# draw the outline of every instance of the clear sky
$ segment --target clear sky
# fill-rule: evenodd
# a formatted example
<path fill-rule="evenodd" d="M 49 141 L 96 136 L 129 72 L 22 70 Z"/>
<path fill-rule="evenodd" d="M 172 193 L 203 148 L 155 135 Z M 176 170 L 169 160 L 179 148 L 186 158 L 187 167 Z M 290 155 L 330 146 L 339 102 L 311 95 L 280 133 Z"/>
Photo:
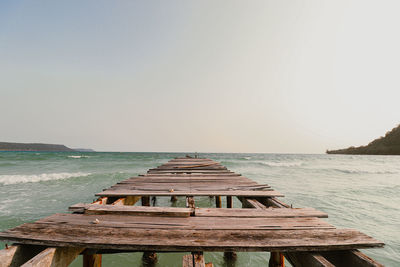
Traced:
<path fill-rule="evenodd" d="M 365 144 L 396 126 L 400 121 L 400 1 L 388 1 L 347 0 L 341 1 L 214 1 L 17 1 L 0 1 L 0 141 L 60 143 L 72 147 L 86 147 L 102 151 L 273 152 L 290 153 L 324 153 L 327 148 L 332 149 Z"/>

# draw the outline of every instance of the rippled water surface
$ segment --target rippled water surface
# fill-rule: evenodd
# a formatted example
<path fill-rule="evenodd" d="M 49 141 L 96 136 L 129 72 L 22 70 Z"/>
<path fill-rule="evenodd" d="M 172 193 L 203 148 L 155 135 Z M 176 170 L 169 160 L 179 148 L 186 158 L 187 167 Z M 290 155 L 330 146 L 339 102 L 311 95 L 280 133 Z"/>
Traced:
<path fill-rule="evenodd" d="M 220 162 L 231 170 L 242 174 L 260 183 L 268 183 L 275 189 L 285 194 L 283 201 L 296 207 L 313 207 L 329 214 L 328 222 L 340 228 L 355 228 L 386 243 L 385 248 L 364 250 L 365 253 L 387 266 L 400 266 L 400 157 L 394 156 L 305 155 L 283 154 L 201 154 L 202 157 L 208 157 Z M 80 202 L 89 202 L 95 199 L 94 194 L 126 178 L 144 173 L 150 168 L 161 164 L 174 157 L 186 155 L 181 153 L 80 153 L 0 152 L 0 231 L 26 222 L 30 222 L 57 212 L 65 212 L 70 205 Z M 123 254 L 103 256 L 103 266 L 141 266 L 141 253 L 127 253 Z M 268 253 L 238 253 L 237 266 L 265 266 L 268 259 Z M 182 253 L 160 254 L 158 266 L 181 266 Z M 225 266 L 222 253 L 205 253 L 206 261 L 212 261 L 215 266 Z M 203 207 L 213 204 L 208 198 L 200 198 L 195 202 Z M 160 199 L 157 205 L 169 205 L 168 199 Z M 71 266 L 81 266 L 81 261 L 79 257 Z M 184 201 L 179 199 L 177 206 L 184 205 Z M 234 205 L 239 207 L 241 202 L 235 201 Z"/>

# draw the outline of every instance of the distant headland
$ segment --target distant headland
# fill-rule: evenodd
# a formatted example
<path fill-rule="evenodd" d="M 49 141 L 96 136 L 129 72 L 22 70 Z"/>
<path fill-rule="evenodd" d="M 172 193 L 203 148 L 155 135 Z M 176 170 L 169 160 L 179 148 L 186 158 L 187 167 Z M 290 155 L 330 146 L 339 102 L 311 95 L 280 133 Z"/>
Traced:
<path fill-rule="evenodd" d="M 387 132 L 385 136 L 374 140 L 365 146 L 355 147 L 350 147 L 345 149 L 333 150 L 327 150 L 326 153 L 329 154 L 346 154 L 369 155 L 400 155 L 400 125 L 395 128 L 388 132 Z"/>
<path fill-rule="evenodd" d="M 33 143 L 20 143 L 4 142 L 0 142 L 0 151 L 37 151 L 58 152 L 63 152 L 61 151 L 70 152 L 78 151 L 81 152 L 94 152 L 94 150 L 90 149 L 72 149 L 64 145 L 56 144 Z"/>

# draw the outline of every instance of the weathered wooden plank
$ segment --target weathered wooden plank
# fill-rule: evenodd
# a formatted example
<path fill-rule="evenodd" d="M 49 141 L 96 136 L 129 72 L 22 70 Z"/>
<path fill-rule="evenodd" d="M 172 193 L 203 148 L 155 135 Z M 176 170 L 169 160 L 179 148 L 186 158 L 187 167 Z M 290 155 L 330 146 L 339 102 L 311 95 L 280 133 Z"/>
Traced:
<path fill-rule="evenodd" d="M 253 189 L 256 187 L 248 186 L 236 186 L 227 184 L 223 185 L 215 184 L 190 184 L 192 183 L 184 184 L 157 184 L 144 184 L 140 185 L 134 184 L 118 184 L 110 187 L 109 190 L 124 190 L 147 191 L 167 191 L 171 192 L 178 191 L 234 191 L 273 191 L 273 189 L 268 187 L 264 187 L 261 189 Z"/>
<path fill-rule="evenodd" d="M 69 207 L 68 210 L 75 213 L 84 213 L 84 212 L 86 208 L 89 204 L 83 203 L 79 203 L 75 204 Z M 102 205 L 100 204 L 91 204 L 94 205 Z M 94 203 L 96 203 L 95 201 Z"/>
<path fill-rule="evenodd" d="M 239 173 L 232 172 L 228 172 L 204 173 L 189 173 L 181 172 L 179 173 L 148 173 L 140 175 L 138 176 L 145 177 L 151 176 L 156 177 L 174 176 L 179 177 L 193 177 L 212 176 L 218 177 L 223 176 L 243 176 Z"/>
<path fill-rule="evenodd" d="M 202 165 L 174 165 L 164 166 L 164 165 L 154 168 L 149 169 L 149 171 L 169 170 L 175 171 L 176 170 L 217 170 L 215 171 L 223 170 L 227 170 L 227 168 L 223 166 L 219 165 L 211 164 L 206 164 Z"/>
<path fill-rule="evenodd" d="M 246 217 L 275 218 L 284 217 L 288 218 L 301 217 L 310 217 L 327 218 L 329 214 L 310 208 L 305 208 L 283 209 L 277 208 L 255 209 L 226 208 L 195 208 L 195 216 L 202 217 L 240 217 L 244 218 Z"/>
<path fill-rule="evenodd" d="M 37 223 L 44 224 L 54 224 L 58 225 L 65 224 L 98 227 L 138 228 L 136 229 L 174 229 L 215 230 L 270 230 L 293 229 L 328 229 L 334 227 L 326 222 L 314 217 L 283 218 L 253 217 L 246 218 L 234 217 L 215 217 L 211 219 L 208 217 L 200 217 L 194 216 L 188 217 L 132 216 L 127 220 L 126 216 L 111 214 L 102 215 L 100 214 L 55 214 L 46 218 L 38 220 Z"/>
<path fill-rule="evenodd" d="M 144 177 L 180 177 L 178 176 L 185 177 L 220 177 L 241 176 L 241 174 L 235 173 L 234 172 L 230 173 L 225 173 L 227 172 L 221 173 L 187 173 L 183 172 L 181 173 L 148 173 L 143 175 L 139 175 L 139 176 Z"/>
<path fill-rule="evenodd" d="M 197 170 L 199 169 L 183 170 L 177 169 L 175 170 L 151 170 L 147 171 L 148 174 L 152 174 L 171 173 L 197 173 L 214 174 L 226 174 L 235 173 L 227 170 Z"/>
<path fill-rule="evenodd" d="M 193 209 L 187 208 L 163 207 L 157 207 L 135 206 L 121 206 L 105 205 L 89 204 L 79 203 L 81 204 L 76 204 L 68 208 L 73 211 L 78 210 L 82 213 L 89 214 L 107 214 L 126 215 L 149 216 L 158 216 L 181 217 L 189 217 Z"/>
<path fill-rule="evenodd" d="M 147 190 L 149 191 L 141 190 L 143 191 L 137 190 L 113 190 L 109 189 L 102 192 L 96 194 L 96 196 L 118 197 L 133 196 L 185 196 L 191 195 L 192 196 L 232 196 L 255 197 L 281 197 L 285 195 L 273 190 L 268 191 L 242 190 L 220 191 L 198 191 L 200 190 L 181 191 L 175 190 L 171 192 L 169 191 L 157 191 Z"/>
<path fill-rule="evenodd" d="M 195 177 L 189 178 L 177 178 L 173 177 L 169 178 L 150 178 L 146 177 L 145 179 L 141 178 L 124 180 L 117 183 L 118 184 L 145 184 L 158 183 L 156 184 L 163 183 L 169 184 L 182 183 L 208 183 L 221 184 L 226 183 L 241 186 L 247 186 L 245 185 L 257 187 L 261 185 L 258 184 L 250 180 L 241 178 L 222 178 L 220 179 L 212 177 L 201 177 L 193 178 Z M 263 185 L 266 186 L 268 185 Z"/>
<path fill-rule="evenodd" d="M 0 251 L 0 267 L 18 267 L 20 266 L 38 254 L 46 248 L 41 246 L 23 245 L 13 245 L 1 250 Z"/>
<path fill-rule="evenodd" d="M 51 246 L 68 246 L 104 249 L 136 250 L 141 251 L 260 251 L 308 251 L 341 250 L 374 247 L 382 247 L 383 243 L 354 230 L 348 229 L 288 230 L 224 230 L 216 231 L 205 230 L 143 229 L 139 231 L 136 229 L 112 227 L 103 227 L 95 224 L 88 226 L 64 224 L 51 224 L 31 223 L 0 233 L 0 239 L 32 244 Z"/>
<path fill-rule="evenodd" d="M 169 161 L 159 166 L 177 165 L 191 165 L 198 164 L 196 165 L 209 164 L 214 164 L 222 166 L 220 163 L 213 161 L 201 161 L 181 162 L 179 162 Z"/>
<path fill-rule="evenodd" d="M 23 267 L 67 267 L 83 250 L 83 248 L 77 247 L 70 247 L 68 248 L 65 247 L 61 248 L 48 248 L 43 251 L 27 262 L 20 267 Z"/>

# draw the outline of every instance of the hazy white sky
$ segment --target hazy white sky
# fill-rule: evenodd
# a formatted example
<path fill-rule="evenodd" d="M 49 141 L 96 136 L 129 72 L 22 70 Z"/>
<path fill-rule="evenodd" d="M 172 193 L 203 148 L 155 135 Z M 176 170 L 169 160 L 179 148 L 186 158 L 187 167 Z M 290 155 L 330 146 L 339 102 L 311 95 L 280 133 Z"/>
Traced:
<path fill-rule="evenodd" d="M 71 147 L 88 147 L 104 151 L 167 151 L 321 153 L 328 149 L 365 144 L 399 124 L 400 104 L 400 26 L 400 1 L 321 1 L 98 1 L 0 1 L 0 141 L 61 143 Z"/>

